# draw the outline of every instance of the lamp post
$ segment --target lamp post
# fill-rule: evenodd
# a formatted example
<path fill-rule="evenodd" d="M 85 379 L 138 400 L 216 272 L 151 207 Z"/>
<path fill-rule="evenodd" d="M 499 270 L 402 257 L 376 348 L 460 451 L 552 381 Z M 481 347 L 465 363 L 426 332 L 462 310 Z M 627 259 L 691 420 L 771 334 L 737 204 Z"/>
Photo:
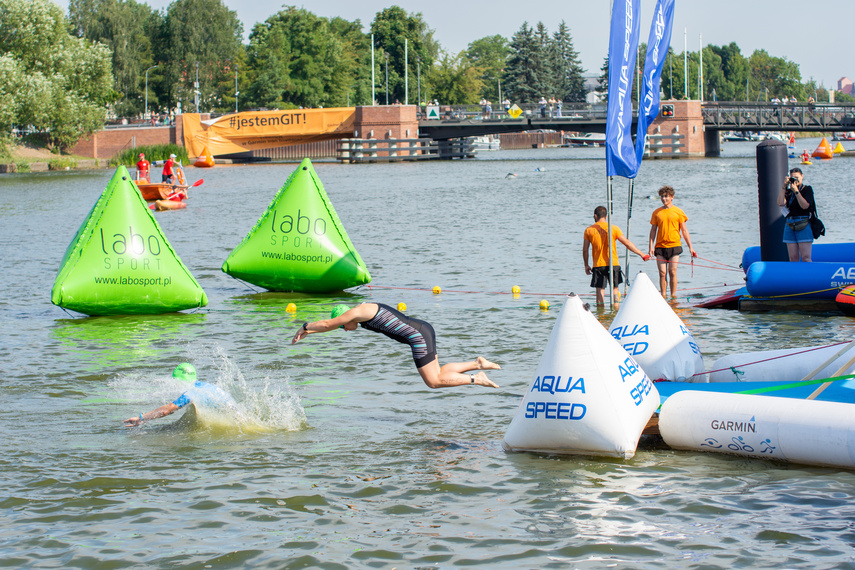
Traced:
<path fill-rule="evenodd" d="M 389 56 L 388 52 L 384 52 L 385 58 L 385 80 L 386 102 L 387 107 L 389 104 L 388 77 L 388 62 Z"/>
<path fill-rule="evenodd" d="M 147 80 L 148 72 L 151 70 L 158 67 L 158 65 L 155 65 L 148 68 L 145 72 L 145 110 L 144 117 L 148 117 L 148 78 Z"/>
<path fill-rule="evenodd" d="M 194 101 L 196 109 L 196 113 L 199 113 L 199 96 L 200 92 L 199 91 L 199 61 L 195 62 L 196 72 L 196 80 L 194 84 Z"/>
<path fill-rule="evenodd" d="M 417 55 L 417 85 L 418 101 L 418 105 L 421 113 L 421 107 L 422 103 L 420 87 L 420 56 Z"/>
<path fill-rule="evenodd" d="M 235 113 L 238 113 L 238 98 L 239 94 L 238 85 L 238 66 L 239 65 L 235 64 Z"/>

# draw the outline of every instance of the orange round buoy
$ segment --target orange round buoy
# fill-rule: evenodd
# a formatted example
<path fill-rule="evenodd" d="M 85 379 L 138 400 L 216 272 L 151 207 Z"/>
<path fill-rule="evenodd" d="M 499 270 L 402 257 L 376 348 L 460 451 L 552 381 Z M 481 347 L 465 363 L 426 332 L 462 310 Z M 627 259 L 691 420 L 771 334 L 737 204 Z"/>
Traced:
<path fill-rule="evenodd" d="M 838 308 L 847 316 L 855 316 L 855 285 L 851 285 L 842 289 L 837 295 L 835 301 Z"/>
<path fill-rule="evenodd" d="M 214 167 L 215 163 L 214 159 L 209 150 L 207 146 L 205 146 L 202 153 L 196 160 L 194 163 L 194 167 Z"/>

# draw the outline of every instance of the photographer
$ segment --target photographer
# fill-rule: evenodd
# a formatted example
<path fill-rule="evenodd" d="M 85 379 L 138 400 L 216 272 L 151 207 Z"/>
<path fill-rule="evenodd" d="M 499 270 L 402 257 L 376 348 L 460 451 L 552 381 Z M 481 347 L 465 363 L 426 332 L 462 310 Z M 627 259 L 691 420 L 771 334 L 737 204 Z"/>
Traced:
<path fill-rule="evenodd" d="M 810 262 L 813 239 L 813 235 L 809 221 L 811 213 L 815 206 L 813 191 L 811 187 L 803 184 L 803 172 L 798 168 L 793 168 L 780 191 L 777 202 L 785 216 L 785 227 L 783 233 L 783 242 L 787 245 L 789 261 L 797 261 Z"/>

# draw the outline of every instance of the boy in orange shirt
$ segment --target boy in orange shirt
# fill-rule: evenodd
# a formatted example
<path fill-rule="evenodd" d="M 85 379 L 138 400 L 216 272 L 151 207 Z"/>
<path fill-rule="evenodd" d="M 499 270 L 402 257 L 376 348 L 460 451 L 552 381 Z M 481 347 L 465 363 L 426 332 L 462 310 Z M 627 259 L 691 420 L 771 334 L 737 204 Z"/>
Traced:
<path fill-rule="evenodd" d="M 672 204 L 675 192 L 671 186 L 664 186 L 657 191 L 663 205 L 654 211 L 650 219 L 651 227 L 649 238 L 649 254 L 656 257 L 659 274 L 660 288 L 663 297 L 665 297 L 668 278 L 670 275 L 670 289 L 672 298 L 676 295 L 677 279 L 677 266 L 679 262 L 679 256 L 683 251 L 680 238 L 681 232 L 685 239 L 692 257 L 697 257 L 697 253 L 692 247 L 690 235 L 686 226 L 687 216 L 682 210 Z"/>
<path fill-rule="evenodd" d="M 611 245 L 612 275 L 609 275 L 609 255 L 606 245 L 608 238 L 607 209 L 603 206 L 598 206 L 594 211 L 594 224 L 585 229 L 583 240 L 583 257 L 586 275 L 592 275 L 591 286 L 596 288 L 596 304 L 602 306 L 605 302 L 605 287 L 608 282 L 612 281 L 614 300 L 619 300 L 618 286 L 624 281 L 616 250 L 616 241 L 620 242 L 631 251 L 642 257 L 645 262 L 651 257 L 642 253 L 631 241 L 624 237 L 621 230 L 616 226 L 612 224 L 612 241 Z M 593 268 L 589 265 L 588 256 L 589 246 L 592 246 L 593 254 Z"/>

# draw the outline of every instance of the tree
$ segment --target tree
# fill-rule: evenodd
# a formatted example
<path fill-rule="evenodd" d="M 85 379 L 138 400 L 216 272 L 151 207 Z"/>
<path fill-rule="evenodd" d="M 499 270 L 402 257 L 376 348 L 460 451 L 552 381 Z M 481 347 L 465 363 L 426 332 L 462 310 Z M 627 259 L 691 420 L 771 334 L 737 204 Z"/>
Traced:
<path fill-rule="evenodd" d="M 535 90 L 542 96 L 550 98 L 556 94 L 557 87 L 556 66 L 557 55 L 553 41 L 546 27 L 542 22 L 538 22 L 535 31 L 536 48 L 533 62 L 536 67 L 536 73 L 538 81 L 535 86 Z"/>
<path fill-rule="evenodd" d="M 278 108 L 300 106 L 308 107 L 329 106 L 346 106 L 349 102 L 349 93 L 358 94 L 360 103 L 369 100 L 367 76 L 368 70 L 364 60 L 368 50 L 368 44 L 359 23 L 351 23 L 339 18 L 331 20 L 318 16 L 302 8 L 288 7 L 253 28 L 248 49 L 251 80 L 248 92 L 251 105 Z"/>
<path fill-rule="evenodd" d="M 494 35 L 475 40 L 468 45 L 465 55 L 471 65 L 480 69 L 483 88 L 476 98 L 496 99 L 498 102 L 498 82 L 501 78 L 510 52 L 508 40 L 500 35 Z"/>
<path fill-rule="evenodd" d="M 410 75 L 415 71 L 416 57 L 421 57 L 421 68 L 428 70 L 423 82 L 427 88 L 431 83 L 432 67 L 439 53 L 439 45 L 433 37 L 434 31 L 428 27 L 421 13 L 408 14 L 398 6 L 392 6 L 377 13 L 371 25 L 371 32 L 374 36 L 374 45 L 380 55 L 377 59 L 377 76 L 382 78 L 379 83 L 385 90 L 385 63 L 384 52 L 389 54 L 389 85 L 390 99 L 404 102 L 406 98 L 404 92 L 405 38 L 409 52 L 406 58 L 410 67 Z M 415 95 L 416 82 L 410 81 L 410 94 Z"/>
<path fill-rule="evenodd" d="M 452 57 L 444 52 L 442 58 L 436 66 L 432 73 L 433 96 L 446 104 L 470 104 L 476 101 L 483 87 L 483 83 L 481 79 L 482 73 L 480 68 L 473 66 L 465 56 L 465 52 L 461 52 L 456 56 Z"/>
<path fill-rule="evenodd" d="M 609 56 L 604 57 L 604 61 L 600 69 L 600 74 L 597 79 L 598 87 L 594 90 L 599 94 L 600 94 L 604 102 L 608 102 L 608 91 L 609 83 L 608 79 L 609 71 Z"/>
<path fill-rule="evenodd" d="M 91 41 L 103 43 L 112 50 L 112 65 L 116 91 L 121 94 L 121 100 L 115 104 L 115 113 L 120 116 L 140 114 L 144 111 L 145 90 L 145 70 L 152 66 L 154 62 L 150 34 L 150 24 L 156 13 L 147 4 L 140 4 L 132 0 L 69 0 L 69 21 L 72 34 Z"/>
<path fill-rule="evenodd" d="M 225 79 L 233 74 L 229 62 L 237 61 L 242 48 L 242 25 L 235 12 L 227 9 L 221 0 L 175 0 L 168 8 L 164 24 L 164 37 L 167 47 L 164 53 L 165 80 L 169 88 L 168 96 L 171 101 L 181 104 L 184 110 L 198 112 L 225 108 L 224 100 L 232 89 L 224 90 L 226 85 L 233 85 Z M 199 106 L 195 106 L 195 84 L 198 70 Z"/>
<path fill-rule="evenodd" d="M 564 102 L 584 102 L 586 95 L 583 76 L 584 72 L 577 52 L 574 47 L 572 37 L 566 23 L 562 20 L 553 37 L 554 41 L 555 65 L 554 74 L 557 94 Z"/>
<path fill-rule="evenodd" d="M 4 102 L 0 106 L 0 121 L 13 121 L 0 124 L 3 133 L 8 133 L 13 124 L 29 125 L 46 133 L 50 143 L 60 147 L 72 145 L 82 136 L 93 132 L 103 126 L 106 105 L 115 99 L 109 49 L 101 44 L 93 44 L 84 39 L 72 37 L 68 32 L 68 23 L 60 8 L 48 0 L 0 0 L 0 53 L 5 54 L 0 60 L 0 66 L 6 73 L 0 74 L 0 93 L 4 94 Z"/>
<path fill-rule="evenodd" d="M 532 103 L 538 101 L 541 95 L 538 87 L 541 83 L 538 75 L 539 67 L 536 62 L 538 55 L 538 45 L 533 31 L 525 21 L 521 27 L 513 36 L 510 45 L 510 56 L 507 61 L 503 82 L 508 97 L 512 100 L 522 103 Z"/>

